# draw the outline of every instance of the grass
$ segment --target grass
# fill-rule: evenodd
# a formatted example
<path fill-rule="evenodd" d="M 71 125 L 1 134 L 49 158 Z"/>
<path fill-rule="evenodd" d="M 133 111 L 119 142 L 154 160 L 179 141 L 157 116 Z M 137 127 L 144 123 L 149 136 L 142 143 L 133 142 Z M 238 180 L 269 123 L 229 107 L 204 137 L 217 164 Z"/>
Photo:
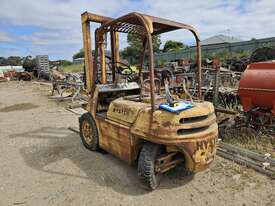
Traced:
<path fill-rule="evenodd" d="M 274 138 L 265 131 L 263 130 L 256 131 L 256 130 L 249 128 L 243 128 L 245 127 L 241 128 L 236 129 L 236 128 L 225 130 L 223 134 L 223 141 L 244 148 L 257 152 L 262 154 L 269 153 L 274 157 L 275 157 L 275 142 Z"/>
<path fill-rule="evenodd" d="M 263 128 L 256 129 L 244 127 L 240 127 L 238 126 L 242 121 L 239 122 L 237 117 L 230 115 L 219 113 L 217 115 L 217 119 L 218 123 L 222 122 L 222 120 L 229 118 L 229 120 L 224 123 L 228 127 L 222 128 L 219 130 L 220 134 L 220 136 L 223 140 L 223 142 L 229 143 L 237 146 L 257 152 L 262 154 L 269 153 L 274 157 L 275 157 L 275 137 L 274 137 L 267 131 Z"/>
<path fill-rule="evenodd" d="M 82 72 L 83 72 L 83 69 L 84 65 L 82 64 L 71 64 L 73 65 L 65 66 L 61 66 L 60 68 L 62 72 L 67 73 Z"/>

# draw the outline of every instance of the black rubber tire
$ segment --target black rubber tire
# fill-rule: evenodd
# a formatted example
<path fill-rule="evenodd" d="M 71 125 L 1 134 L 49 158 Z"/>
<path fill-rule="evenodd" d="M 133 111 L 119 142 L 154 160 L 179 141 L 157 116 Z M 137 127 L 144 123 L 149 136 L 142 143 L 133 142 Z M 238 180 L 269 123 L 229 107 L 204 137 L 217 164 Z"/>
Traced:
<path fill-rule="evenodd" d="M 139 156 L 138 163 L 138 174 L 139 178 L 144 185 L 150 190 L 153 190 L 157 188 L 160 182 L 160 179 L 161 175 L 159 174 L 155 174 L 155 162 L 158 156 L 162 153 L 163 149 L 163 146 L 151 143 L 145 143 L 142 148 Z"/>
<path fill-rule="evenodd" d="M 99 139 L 98 130 L 94 119 L 91 115 L 91 114 L 87 112 L 87 113 L 82 114 L 80 118 L 79 119 L 79 123 L 80 135 L 83 145 L 89 150 L 94 151 L 98 151 L 99 149 Z M 82 126 L 82 125 L 84 121 L 87 121 L 89 124 L 91 128 L 92 136 L 92 143 L 87 143 L 83 135 Z"/>

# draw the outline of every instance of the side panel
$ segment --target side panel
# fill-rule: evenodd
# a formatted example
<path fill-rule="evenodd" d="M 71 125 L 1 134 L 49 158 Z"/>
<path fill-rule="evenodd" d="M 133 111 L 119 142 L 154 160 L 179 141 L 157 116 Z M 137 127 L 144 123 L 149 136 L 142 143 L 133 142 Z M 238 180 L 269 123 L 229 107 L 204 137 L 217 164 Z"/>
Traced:
<path fill-rule="evenodd" d="M 120 125 L 115 122 L 100 117 L 96 117 L 96 120 L 99 131 L 99 144 L 101 148 L 127 162 L 130 164 L 134 161 L 135 157 L 137 143 L 136 139 L 131 137 L 130 132 L 130 128 L 125 126 Z"/>

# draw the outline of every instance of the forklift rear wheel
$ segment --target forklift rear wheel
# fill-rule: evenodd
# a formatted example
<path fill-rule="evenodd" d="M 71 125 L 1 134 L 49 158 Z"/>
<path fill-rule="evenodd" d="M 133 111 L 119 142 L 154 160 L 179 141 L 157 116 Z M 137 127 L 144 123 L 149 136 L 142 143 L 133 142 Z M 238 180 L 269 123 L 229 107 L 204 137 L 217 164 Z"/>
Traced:
<path fill-rule="evenodd" d="M 161 154 L 163 150 L 163 146 L 151 143 L 145 143 L 142 148 L 139 156 L 138 163 L 138 175 L 141 181 L 148 189 L 153 190 L 157 188 L 159 184 L 160 180 L 161 174 L 156 173 L 155 168 L 156 161 L 157 159 Z"/>
<path fill-rule="evenodd" d="M 84 146 L 88 149 L 92 151 L 97 151 L 99 148 L 99 141 L 98 132 L 95 121 L 91 115 L 90 113 L 85 113 L 79 118 L 80 136 Z"/>

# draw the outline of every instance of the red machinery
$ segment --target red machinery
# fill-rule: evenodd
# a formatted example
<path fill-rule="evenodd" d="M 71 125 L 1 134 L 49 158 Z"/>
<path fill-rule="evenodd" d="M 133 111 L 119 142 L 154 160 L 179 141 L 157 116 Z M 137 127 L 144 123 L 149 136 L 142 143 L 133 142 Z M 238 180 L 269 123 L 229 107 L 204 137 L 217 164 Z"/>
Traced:
<path fill-rule="evenodd" d="M 239 90 L 238 90 L 242 106 L 244 111 L 250 114 L 253 121 L 259 124 L 272 124 L 272 120 L 275 116 L 275 61 L 269 61 L 263 62 L 253 63 L 249 64 L 244 72 L 241 77 L 239 85 Z"/>

